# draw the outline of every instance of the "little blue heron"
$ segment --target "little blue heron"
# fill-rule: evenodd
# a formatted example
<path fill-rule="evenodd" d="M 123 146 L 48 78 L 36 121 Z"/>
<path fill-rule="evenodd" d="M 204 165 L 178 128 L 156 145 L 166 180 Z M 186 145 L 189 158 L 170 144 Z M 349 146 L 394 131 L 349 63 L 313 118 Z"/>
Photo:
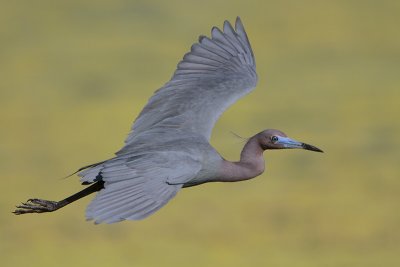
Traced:
<path fill-rule="evenodd" d="M 233 182 L 247 180 L 264 173 L 264 164 L 263 151 L 270 149 L 282 149 L 299 148 L 313 151 L 322 152 L 319 148 L 288 138 L 282 131 L 270 129 L 265 130 L 251 137 L 244 146 L 238 162 L 231 162 L 224 159 L 209 143 L 212 130 L 217 120 L 226 108 L 255 88 L 257 81 L 255 59 L 248 38 L 241 21 L 238 16 L 234 29 L 228 21 L 224 21 L 223 30 L 213 26 L 210 37 L 200 36 L 199 41 L 192 46 L 190 51 L 183 57 L 170 81 L 156 91 L 135 121 L 122 149 L 116 153 L 114 158 L 80 168 L 77 172 L 83 185 L 91 185 L 83 190 L 61 201 L 51 201 L 34 198 L 18 206 L 14 213 L 18 214 L 53 212 L 85 196 L 98 191 L 97 195 L 87 207 L 86 216 L 88 220 L 93 220 L 97 223 L 112 223 L 124 220 L 138 220 L 146 218 L 164 206 L 181 188 L 199 185 L 208 182 Z"/>

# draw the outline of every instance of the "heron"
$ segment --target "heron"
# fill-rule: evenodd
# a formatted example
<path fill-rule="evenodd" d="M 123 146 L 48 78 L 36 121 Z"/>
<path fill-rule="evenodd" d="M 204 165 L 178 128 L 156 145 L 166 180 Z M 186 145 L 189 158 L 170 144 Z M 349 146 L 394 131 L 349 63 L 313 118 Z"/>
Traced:
<path fill-rule="evenodd" d="M 78 175 L 82 184 L 87 185 L 85 189 L 60 201 L 53 201 L 35 198 L 30 199 L 18 206 L 14 213 L 18 215 L 30 213 L 42 213 L 55 211 L 92 193 L 98 192 L 86 209 L 86 218 L 97 223 L 113 223 L 125 220 L 141 220 L 153 214 L 166 204 L 183 188 L 195 186 L 210 182 L 234 182 L 248 180 L 258 176 L 265 171 L 264 151 L 279 149 L 302 149 L 318 152 L 324 152 L 315 146 L 294 140 L 281 131 L 273 129 L 267 129 L 256 134 L 247 140 L 241 152 L 239 161 L 233 162 L 224 159 L 209 143 L 213 127 L 220 115 L 232 104 L 255 88 L 258 80 L 254 55 L 241 19 L 237 16 L 234 29 L 228 20 L 224 22 L 222 30 L 217 27 L 212 28 L 211 37 L 201 36 L 179 63 L 171 79 L 153 94 L 134 122 L 122 148 L 117 152 L 113 158 L 83 167 L 74 173 Z"/>

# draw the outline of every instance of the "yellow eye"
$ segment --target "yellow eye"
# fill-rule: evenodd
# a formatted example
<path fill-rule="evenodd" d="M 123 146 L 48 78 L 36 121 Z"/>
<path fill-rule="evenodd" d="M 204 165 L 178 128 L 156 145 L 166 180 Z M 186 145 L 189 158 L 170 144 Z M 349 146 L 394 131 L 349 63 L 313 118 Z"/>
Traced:
<path fill-rule="evenodd" d="M 272 136 L 271 139 L 272 143 L 276 143 L 278 141 L 278 137 L 276 136 Z"/>

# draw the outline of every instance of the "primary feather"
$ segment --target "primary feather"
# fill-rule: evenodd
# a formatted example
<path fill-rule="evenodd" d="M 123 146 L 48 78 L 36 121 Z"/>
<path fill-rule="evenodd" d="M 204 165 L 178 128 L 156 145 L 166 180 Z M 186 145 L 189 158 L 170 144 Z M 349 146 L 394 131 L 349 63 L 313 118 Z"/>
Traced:
<path fill-rule="evenodd" d="M 225 109 L 254 88 L 257 82 L 254 56 L 248 39 L 239 17 L 236 21 L 236 32 L 229 22 L 225 20 L 223 32 L 214 26 L 211 38 L 201 36 L 198 43 L 193 45 L 190 52 L 186 54 L 178 66 L 171 80 L 163 87 L 155 92 L 134 123 L 130 134 L 125 141 L 127 145 L 143 132 L 152 128 L 178 128 L 184 131 L 201 134 L 209 140 L 212 129 L 216 121 Z"/>

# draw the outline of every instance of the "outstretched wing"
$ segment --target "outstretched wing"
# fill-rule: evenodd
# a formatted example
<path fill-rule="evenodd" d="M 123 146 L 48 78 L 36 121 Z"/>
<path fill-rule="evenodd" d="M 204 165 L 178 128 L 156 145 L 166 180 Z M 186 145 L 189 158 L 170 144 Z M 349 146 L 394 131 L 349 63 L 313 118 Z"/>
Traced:
<path fill-rule="evenodd" d="M 209 140 L 212 129 L 216 121 L 225 109 L 254 88 L 257 82 L 254 56 L 247 36 L 239 16 L 235 24 L 236 31 L 228 21 L 224 21 L 223 31 L 213 26 L 211 33 L 211 38 L 201 36 L 198 43 L 194 44 L 179 64 L 171 80 L 163 87 L 155 92 L 134 123 L 131 132 L 125 141 L 126 145 L 130 143 L 141 133 L 155 128 L 162 128 L 163 132 L 169 128 L 178 129 L 185 132 L 194 132 L 203 136 Z"/>
<path fill-rule="evenodd" d="M 105 182 L 104 187 L 96 196 L 87 208 L 86 215 L 88 220 L 95 220 L 96 223 L 112 223 L 124 220 L 139 220 L 147 217 L 155 212 L 166 204 L 171 199 L 176 195 L 185 182 L 189 181 L 198 174 L 201 168 L 201 164 L 198 160 L 191 156 L 181 152 L 154 152 L 145 154 L 115 158 L 101 165 L 101 170 L 97 175 Z M 90 173 L 81 172 L 82 177 L 81 181 L 92 182 L 94 177 L 90 177 Z"/>
<path fill-rule="evenodd" d="M 229 22 L 225 21 L 223 31 L 215 27 L 211 31 L 212 38 L 200 37 L 199 42 L 193 45 L 190 52 L 185 55 L 170 81 L 153 95 L 136 120 L 123 148 L 115 158 L 92 166 L 80 172 L 81 182 L 88 183 L 103 179 L 104 187 L 87 207 L 87 219 L 94 219 L 97 223 L 104 222 L 110 223 L 128 219 L 136 220 L 145 218 L 164 206 L 180 189 L 184 184 L 198 177 L 201 172 L 203 161 L 201 153 L 190 151 L 188 143 L 197 149 L 206 143 L 199 135 L 209 140 L 213 126 L 218 118 L 225 109 L 254 88 L 257 82 L 254 57 L 248 39 L 241 21 L 237 18 L 234 30 Z M 190 141 L 183 143 L 185 138 Z"/>

